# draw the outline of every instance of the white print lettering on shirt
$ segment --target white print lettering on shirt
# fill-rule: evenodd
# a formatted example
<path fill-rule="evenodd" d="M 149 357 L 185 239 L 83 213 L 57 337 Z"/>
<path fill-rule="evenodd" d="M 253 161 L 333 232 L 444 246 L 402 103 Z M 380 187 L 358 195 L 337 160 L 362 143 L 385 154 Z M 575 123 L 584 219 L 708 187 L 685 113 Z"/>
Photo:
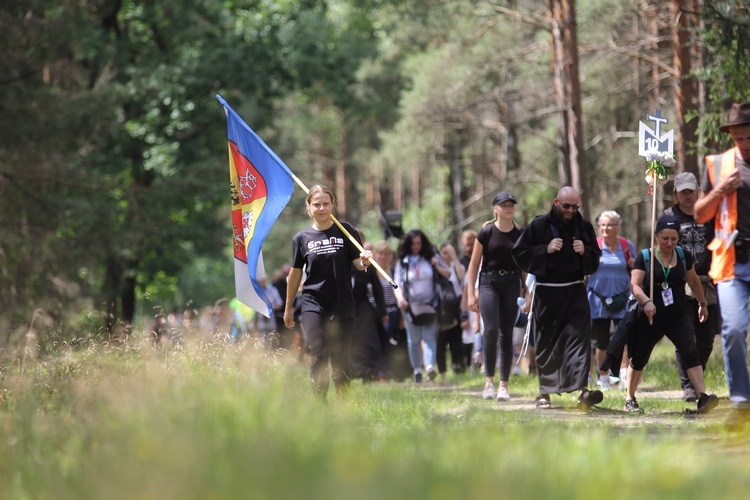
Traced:
<path fill-rule="evenodd" d="M 307 242 L 307 247 L 309 251 L 314 253 L 317 255 L 321 255 L 335 253 L 339 250 L 344 248 L 344 238 L 331 237 L 327 239 Z"/>

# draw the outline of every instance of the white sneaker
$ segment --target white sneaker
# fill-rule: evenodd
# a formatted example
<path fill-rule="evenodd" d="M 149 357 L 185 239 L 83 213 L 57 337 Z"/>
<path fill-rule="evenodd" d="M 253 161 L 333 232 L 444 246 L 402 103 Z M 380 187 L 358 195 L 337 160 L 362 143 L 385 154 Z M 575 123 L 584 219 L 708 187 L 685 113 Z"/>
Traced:
<path fill-rule="evenodd" d="M 486 400 L 493 399 L 495 396 L 495 390 L 494 383 L 490 381 L 487 381 L 482 395 L 482 399 Z"/>
<path fill-rule="evenodd" d="M 601 376 L 600 374 L 599 380 L 598 378 L 597 384 L 603 392 L 604 391 L 609 391 L 610 389 L 610 380 L 609 375 L 605 375 Z"/>
<path fill-rule="evenodd" d="M 507 387 L 503 386 L 504 385 L 499 385 L 496 398 L 499 401 L 507 401 L 511 398 L 510 397 Z"/>

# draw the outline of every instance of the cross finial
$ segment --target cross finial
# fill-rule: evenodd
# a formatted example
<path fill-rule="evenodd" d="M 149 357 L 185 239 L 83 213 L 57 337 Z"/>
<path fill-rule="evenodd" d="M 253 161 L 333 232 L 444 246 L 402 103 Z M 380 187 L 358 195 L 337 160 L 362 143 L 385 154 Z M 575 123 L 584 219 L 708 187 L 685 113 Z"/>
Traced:
<path fill-rule="evenodd" d="M 660 127 L 661 123 L 668 123 L 668 118 L 662 118 L 661 111 L 656 109 L 653 115 L 648 115 L 648 119 L 655 123 L 655 128 L 654 130 L 656 137 L 660 137 Z"/>

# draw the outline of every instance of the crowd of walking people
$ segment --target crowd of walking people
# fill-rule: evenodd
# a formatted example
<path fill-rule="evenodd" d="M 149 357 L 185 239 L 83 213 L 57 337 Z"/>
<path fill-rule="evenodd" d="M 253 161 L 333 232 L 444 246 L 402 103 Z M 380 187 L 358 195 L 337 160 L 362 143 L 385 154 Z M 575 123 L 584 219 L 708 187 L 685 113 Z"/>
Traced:
<path fill-rule="evenodd" d="M 730 402 L 739 410 L 750 411 L 750 378 L 747 361 L 748 304 L 750 285 L 750 104 L 735 104 L 722 131 L 731 135 L 735 147 L 721 154 L 708 157 L 700 183 L 694 174 L 684 171 L 674 177 L 674 203 L 658 218 L 652 239 L 640 251 L 623 233 L 623 217 L 613 209 L 603 210 L 592 223 L 580 214 L 581 194 L 568 185 L 561 188 L 546 211 L 523 228 L 514 217 L 519 201 L 510 191 L 500 191 L 492 201 L 493 218 L 478 228 L 463 231 L 458 247 L 448 240 L 437 245 L 418 227 L 405 233 L 394 247 L 387 239 L 370 244 L 352 225 L 334 220 L 335 194 L 320 184 L 309 190 L 306 206 L 313 225 L 294 235 L 291 263 L 274 273 L 273 281 L 262 285 L 272 299 L 276 316 L 256 322 L 255 331 L 273 347 L 289 349 L 296 336 L 298 350 L 307 353 L 314 389 L 325 399 L 330 379 L 341 394 L 354 378 L 370 382 L 395 380 L 423 384 L 446 379 L 447 374 L 482 373 L 485 383 L 480 397 L 503 402 L 513 399 L 512 374 L 520 372 L 517 357 L 526 352 L 526 374 L 538 377 L 537 409 L 553 407 L 552 395 L 578 393 L 578 409 L 587 410 L 603 401 L 603 392 L 619 387 L 623 392 L 623 410 L 633 414 L 642 412 L 636 393 L 654 347 L 665 337 L 675 345 L 676 377 L 684 402 L 694 402 L 697 414 L 710 411 L 720 402 L 714 394 L 706 394 L 704 374 L 717 334 L 721 339 Z M 239 325 L 232 332 L 236 341 L 242 334 Z"/>

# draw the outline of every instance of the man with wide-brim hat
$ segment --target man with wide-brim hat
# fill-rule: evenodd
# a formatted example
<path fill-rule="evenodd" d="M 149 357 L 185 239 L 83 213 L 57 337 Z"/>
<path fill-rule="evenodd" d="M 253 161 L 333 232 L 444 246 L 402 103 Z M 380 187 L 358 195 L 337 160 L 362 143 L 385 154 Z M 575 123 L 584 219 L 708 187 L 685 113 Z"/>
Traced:
<path fill-rule="evenodd" d="M 744 415 L 750 418 L 750 378 L 747 359 L 748 349 L 746 337 L 750 319 L 748 315 L 748 301 L 750 297 L 750 103 L 735 103 L 730 109 L 726 124 L 719 129 L 730 134 L 735 146 L 721 154 L 706 156 L 706 169 L 703 174 L 701 184 L 702 193 L 694 207 L 695 219 L 700 222 L 714 221 L 715 237 L 708 247 L 712 250 L 712 262 L 709 274 L 716 285 L 722 320 L 721 332 L 726 374 L 730 399 L 734 407 L 741 410 Z"/>

